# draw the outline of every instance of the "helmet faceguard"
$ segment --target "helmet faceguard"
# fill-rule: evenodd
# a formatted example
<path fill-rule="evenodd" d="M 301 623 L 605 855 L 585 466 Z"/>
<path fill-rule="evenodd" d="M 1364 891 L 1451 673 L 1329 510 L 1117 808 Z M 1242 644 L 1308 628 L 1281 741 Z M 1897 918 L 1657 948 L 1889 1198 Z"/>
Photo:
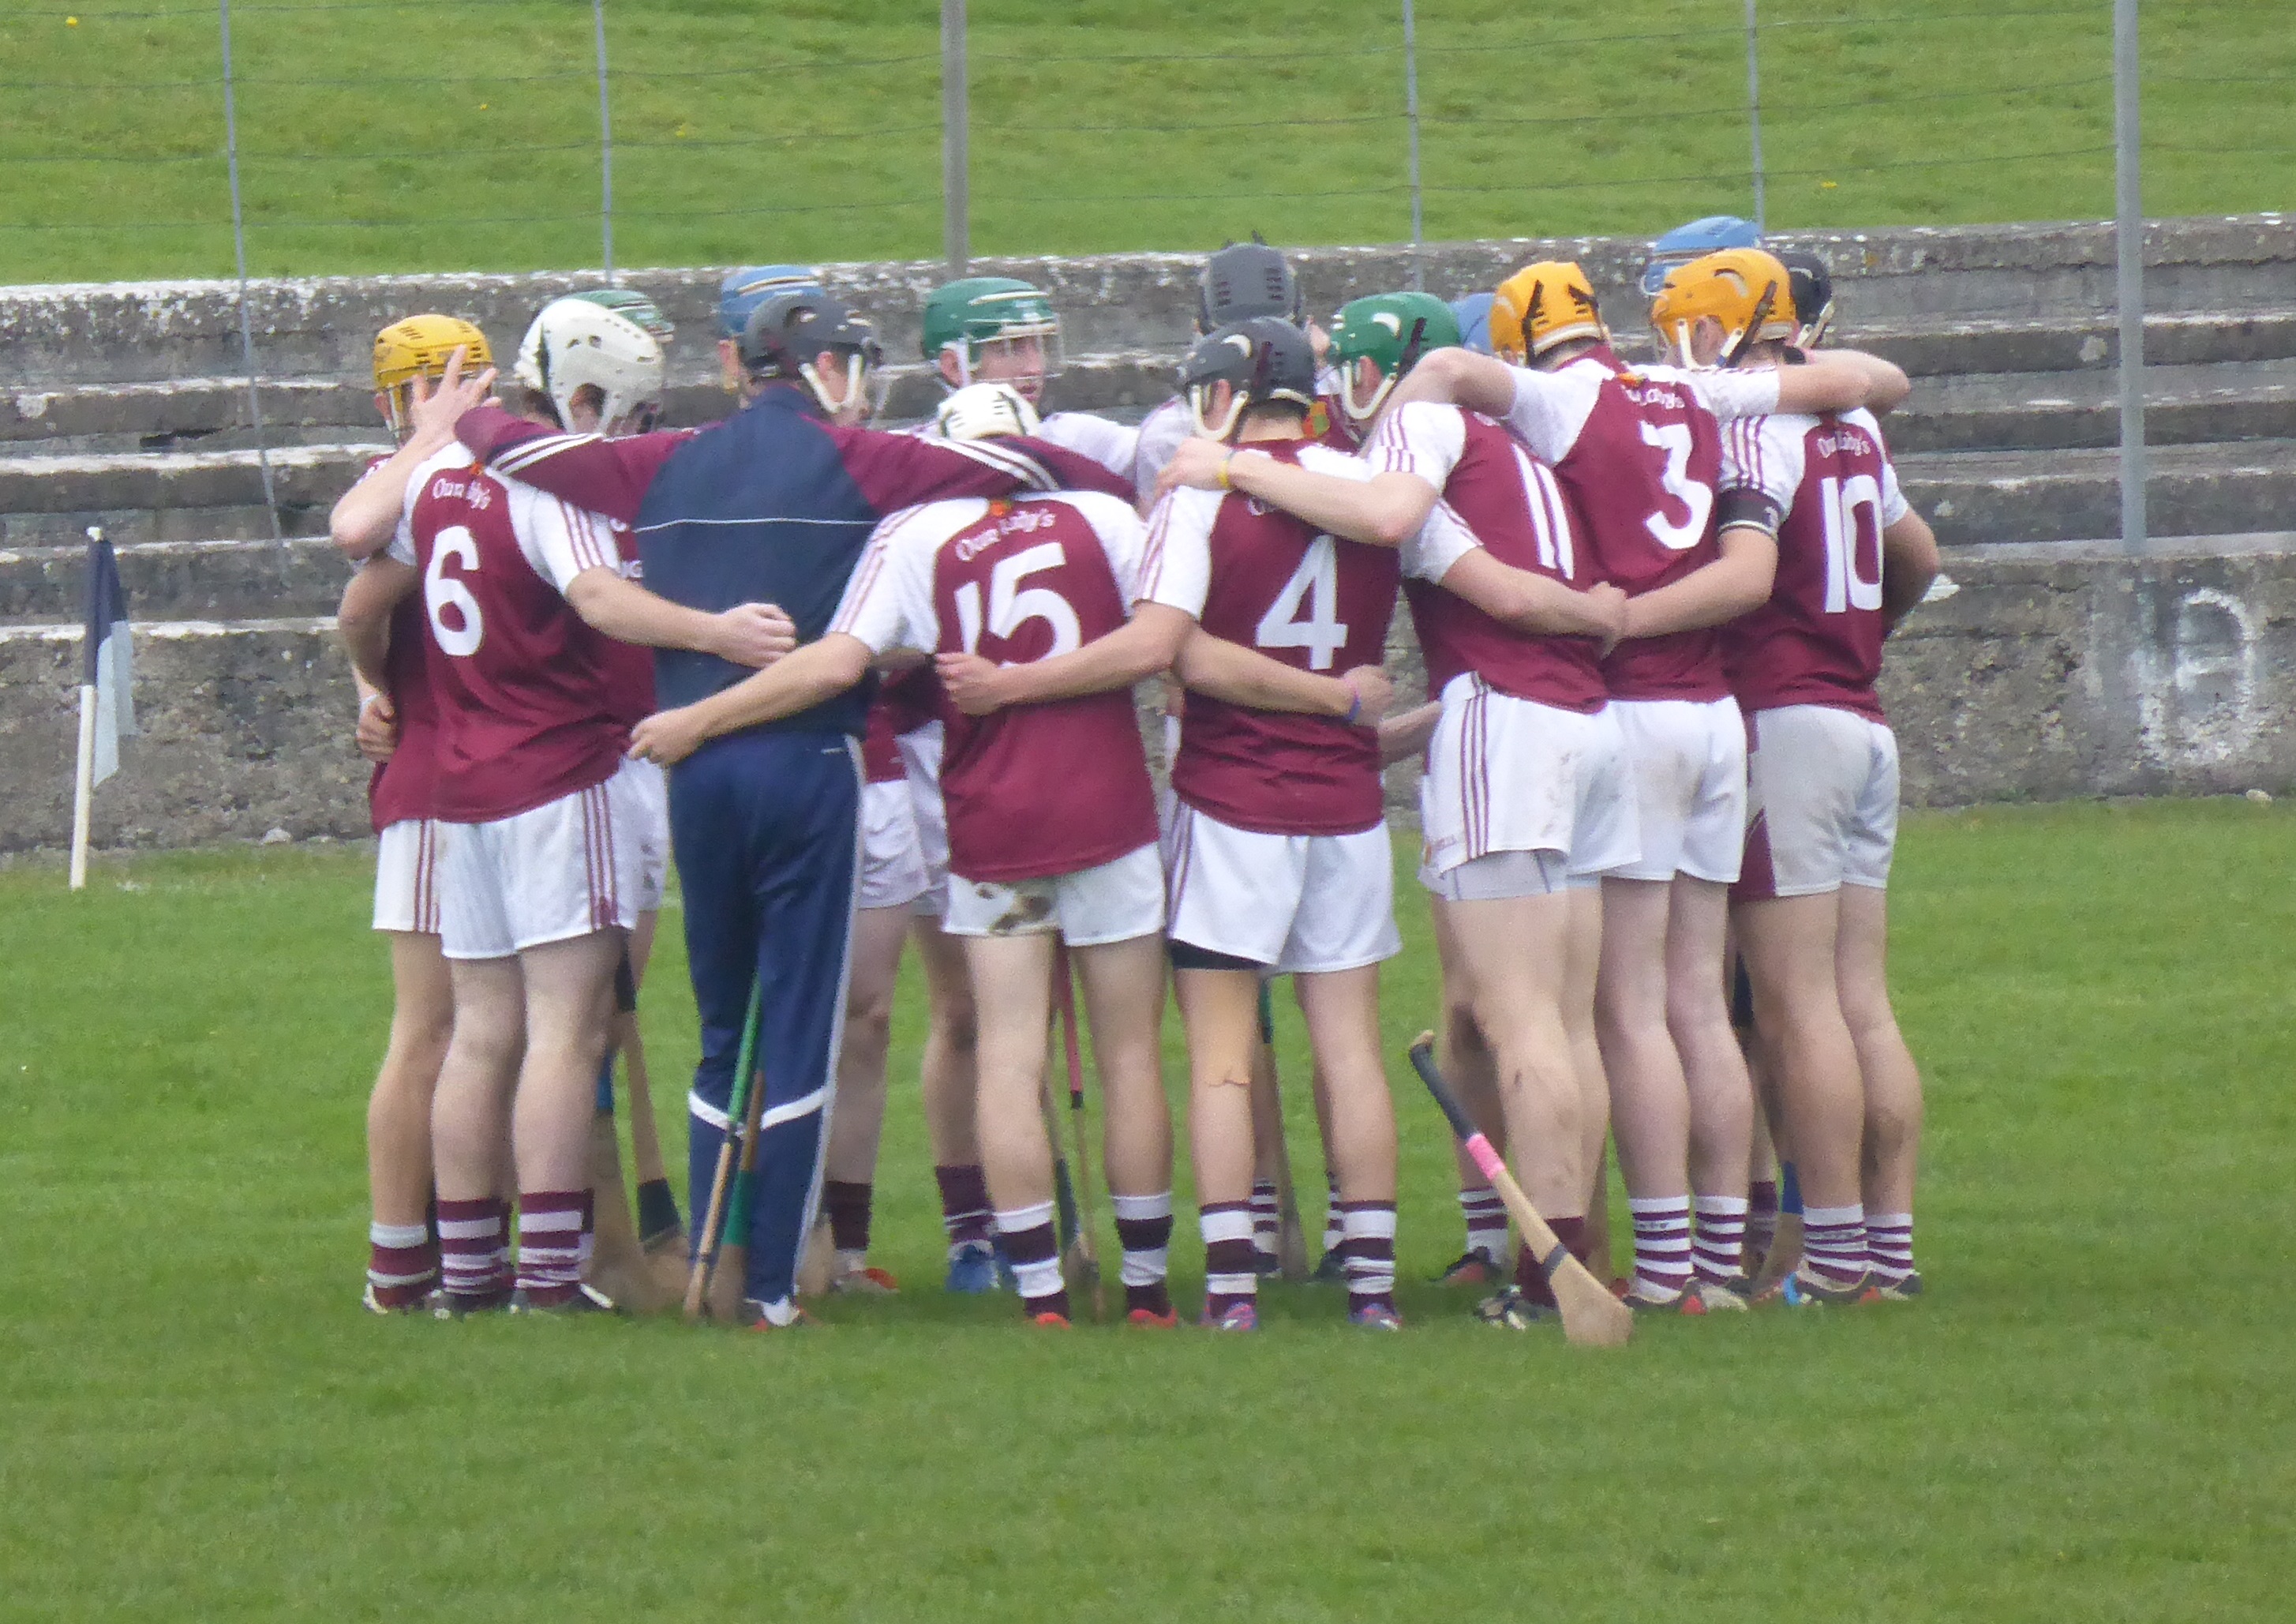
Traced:
<path fill-rule="evenodd" d="M 597 390 L 600 430 L 627 421 L 648 423 L 661 404 L 666 368 L 660 343 L 631 316 L 594 299 L 570 296 L 552 301 L 538 313 L 524 335 L 513 375 L 521 385 L 550 398 L 562 427 L 574 427 L 573 409 L 578 394 L 586 388 Z"/>
<path fill-rule="evenodd" d="M 740 341 L 741 362 L 750 378 L 764 381 L 802 381 L 824 412 L 833 415 L 842 410 L 868 410 L 873 404 L 869 392 L 870 374 L 879 367 L 882 352 L 871 323 L 832 296 L 823 292 L 792 292 L 777 295 L 758 306 L 750 314 Z M 816 365 L 823 352 L 839 356 L 845 367 L 845 392 L 832 399 Z"/>
<path fill-rule="evenodd" d="M 1371 296 L 1350 302 L 1335 317 L 1331 332 L 1330 358 L 1341 374 L 1341 405 L 1351 422 L 1365 424 L 1375 417 L 1396 383 L 1428 349 L 1458 345 L 1461 333 L 1451 307 L 1426 293 L 1406 292 Z M 1367 399 L 1357 397 L 1357 361 L 1372 360 L 1382 379 Z"/>
<path fill-rule="evenodd" d="M 1715 252 L 1670 271 L 1652 308 L 1652 325 L 1661 344 L 1681 365 L 1697 365 L 1693 335 L 1701 319 L 1713 318 L 1724 334 L 1718 365 L 1734 366 L 1755 342 L 1793 340 L 1798 329 L 1793 315 L 1788 273 L 1775 258 L 1759 250 L 1741 248 Z"/>
<path fill-rule="evenodd" d="M 1591 283 L 1581 267 L 1573 262 L 1538 262 L 1519 271 L 1497 286 L 1489 313 L 1488 332 L 1496 354 L 1519 363 L 1534 360 L 1564 342 L 1586 339 L 1609 342 L 1611 333 L 1602 319 Z"/>
<path fill-rule="evenodd" d="M 1018 390 L 1006 383 L 991 381 L 972 384 L 953 391 L 942 402 L 935 415 L 934 431 L 944 439 L 966 440 L 1012 436 L 1036 435 L 1041 423 L 1033 405 Z"/>
<path fill-rule="evenodd" d="M 1298 326 L 1304 325 L 1304 300 L 1287 260 L 1280 251 L 1266 244 L 1255 231 L 1250 242 L 1228 244 L 1210 258 L 1200 277 L 1198 324 L 1200 332 L 1207 334 L 1256 317 L 1275 316 Z"/>
<path fill-rule="evenodd" d="M 1837 314 L 1830 272 L 1824 259 L 1808 250 L 1789 250 L 1776 256 L 1788 273 L 1797 330 L 1793 341 L 1804 349 L 1819 346 Z"/>
<path fill-rule="evenodd" d="M 922 319 L 922 350 L 927 361 L 953 358 L 956 379 L 950 388 L 963 388 L 981 381 L 1008 383 L 1033 401 L 1041 395 L 1044 381 L 1062 370 L 1061 325 L 1050 301 L 1041 290 L 1015 278 L 969 277 L 945 284 L 928 297 Z"/>
<path fill-rule="evenodd" d="M 1263 316 L 1226 326 L 1198 340 L 1182 362 L 1178 381 L 1198 432 L 1223 442 L 1233 437 L 1248 411 L 1280 401 L 1298 406 L 1305 413 L 1316 405 L 1316 364 L 1312 349 L 1302 329 L 1283 318 Z M 1216 422 L 1205 416 L 1216 384 L 1228 383 L 1232 394 Z"/>

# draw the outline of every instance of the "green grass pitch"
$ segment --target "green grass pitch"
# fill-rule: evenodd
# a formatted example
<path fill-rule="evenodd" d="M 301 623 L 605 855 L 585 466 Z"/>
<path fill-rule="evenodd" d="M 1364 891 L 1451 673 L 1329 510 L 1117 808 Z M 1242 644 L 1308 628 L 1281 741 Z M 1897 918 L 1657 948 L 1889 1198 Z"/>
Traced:
<path fill-rule="evenodd" d="M 668 1324 L 374 1322 L 355 1309 L 364 1241 L 363 1101 L 388 1009 L 383 955 L 365 931 L 368 860 L 324 849 L 105 860 L 79 898 L 52 866 L 0 872 L 0 956 L 12 969 L 0 1066 L 0 1210 L 8 1216 L 0 1336 L 0 1613 L 12 1620 L 753 1618 L 872 1620 L 2279 1620 L 2296 1487 L 2288 1148 L 2296 1139 L 2291 814 L 2234 802 L 2006 809 L 1909 817 L 1893 895 L 1899 1009 L 1930 1087 L 1919 1245 L 1933 1292 L 1921 1305 L 1651 1324 L 1615 1356 L 1473 1325 L 1464 1300 L 1414 1286 L 1401 1337 L 1349 1333 L 1316 1288 L 1275 1288 L 1259 1337 L 1021 1328 L 1009 1299 L 954 1301 L 938 1291 L 939 1226 L 914 1095 L 919 1010 L 906 988 L 881 1184 L 878 1254 L 908 1285 L 893 1301 L 831 1302 L 818 1333 L 768 1339 Z M 1416 1282 L 1456 1251 L 1442 1127 L 1400 1060 L 1434 993 L 1423 903 L 1401 888 L 1408 947 L 1386 984 L 1405 1165 L 1401 1271 Z M 665 1133 L 675 1145 L 692 1013 L 671 930 L 645 1005 Z M 1295 1011 L 1281 1032 L 1300 1165 L 1314 1168 Z M 1190 1308 L 1201 1258 L 1184 1225 L 1175 1252 Z"/>
<path fill-rule="evenodd" d="M 1410 235 L 1399 0 L 972 0 L 972 250 L 978 256 L 1209 248 L 1258 227 L 1277 243 L 1396 242 Z M 600 264 L 593 10 L 585 0 L 244 0 L 232 8 L 250 269 L 260 275 L 570 267 Z M 608 0 L 619 264 L 635 266 L 938 257 L 941 250 L 939 9 L 931 0 Z M 2108 218 L 2113 201 L 2111 0 L 1759 0 L 1763 133 L 1773 227 Z M 1428 238 L 1654 232 L 1698 214 L 1752 211 L 1742 0 L 1417 0 Z M 0 13 L 0 283 L 231 274 L 217 7 L 171 0 L 61 0 Z M 2142 8 L 2145 209 L 2153 217 L 2284 209 L 2296 133 L 2296 37 L 2283 0 L 2186 0 Z"/>

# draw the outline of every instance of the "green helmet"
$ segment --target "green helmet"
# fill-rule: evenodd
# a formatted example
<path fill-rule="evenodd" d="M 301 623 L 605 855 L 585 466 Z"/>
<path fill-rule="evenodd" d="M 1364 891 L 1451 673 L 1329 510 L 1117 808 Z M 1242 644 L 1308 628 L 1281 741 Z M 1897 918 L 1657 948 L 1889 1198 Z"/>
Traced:
<path fill-rule="evenodd" d="M 960 387 L 973 382 L 985 344 L 1033 338 L 1041 340 L 1045 360 L 1037 379 L 1057 369 L 1058 318 L 1044 291 L 1018 279 L 984 276 L 959 279 L 934 290 L 924 304 L 922 324 L 922 353 L 931 362 L 954 348 L 957 355 Z"/>
<path fill-rule="evenodd" d="M 1341 401 L 1349 418 L 1360 424 L 1374 416 L 1396 381 L 1429 349 L 1458 346 L 1462 341 L 1456 317 L 1447 303 L 1428 293 L 1406 291 L 1370 296 L 1353 300 L 1341 309 L 1332 326 L 1329 361 L 1341 373 Z M 1368 357 L 1379 369 L 1382 381 L 1366 401 L 1357 398 L 1354 361 Z"/>
<path fill-rule="evenodd" d="M 665 347 L 675 335 L 674 325 L 651 298 L 633 289 L 612 287 L 582 291 L 570 296 L 611 309 L 636 324 Z"/>

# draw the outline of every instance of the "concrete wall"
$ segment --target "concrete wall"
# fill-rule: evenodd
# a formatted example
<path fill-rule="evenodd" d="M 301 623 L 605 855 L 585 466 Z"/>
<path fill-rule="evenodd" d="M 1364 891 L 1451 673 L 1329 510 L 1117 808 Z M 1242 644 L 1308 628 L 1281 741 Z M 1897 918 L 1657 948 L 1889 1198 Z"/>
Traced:
<path fill-rule="evenodd" d="M 1902 746 L 1906 801 L 1913 805 L 2290 788 L 2296 771 L 2296 535 L 2195 545 L 2139 564 L 2102 549 L 2069 545 L 1956 550 L 1947 563 L 1958 590 L 1915 611 L 1891 645 L 1883 691 Z M 128 746 L 120 775 L 96 792 L 95 839 L 104 846 L 180 846 L 258 837 L 276 826 L 299 837 L 365 833 L 364 767 L 349 747 L 352 686 L 324 619 L 178 624 L 138 634 L 136 698 L 146 736 Z M 57 845 L 68 838 L 78 650 L 75 628 L 0 628 L 0 850 Z M 1393 660 L 1400 688 L 1415 695 L 1422 678 L 1406 621 L 1398 626 Z M 1391 784 L 1398 808 L 1410 807 L 1406 769 Z"/>

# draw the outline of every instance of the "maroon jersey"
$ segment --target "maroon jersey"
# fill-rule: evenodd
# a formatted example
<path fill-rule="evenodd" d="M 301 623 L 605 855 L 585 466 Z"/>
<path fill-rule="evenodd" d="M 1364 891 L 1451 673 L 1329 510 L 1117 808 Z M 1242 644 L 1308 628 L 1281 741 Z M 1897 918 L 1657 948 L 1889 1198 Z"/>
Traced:
<path fill-rule="evenodd" d="M 1884 636 L 1882 531 L 1908 511 L 1876 421 L 1863 409 L 1840 414 L 1754 416 L 1735 421 L 1726 429 L 1721 489 L 1759 494 L 1781 516 L 1776 533 L 1779 558 L 1772 595 L 1766 604 L 1723 628 L 1732 687 L 1744 711 L 1808 703 L 1847 709 L 1876 720 L 1885 719 L 1874 688 Z"/>
<path fill-rule="evenodd" d="M 1601 345 L 1550 373 L 1521 374 L 1513 422 L 1537 451 L 1550 461 L 1581 522 L 1594 576 L 1636 596 L 1672 583 L 1718 557 L 1713 507 L 1720 460 L 1718 424 L 1692 375 L 1661 366 L 1628 368 Z M 1712 701 L 1728 693 L 1716 628 L 1702 628 L 1620 643 L 1602 666 L 1611 694 L 1622 699 Z"/>
<path fill-rule="evenodd" d="M 396 822 L 434 816 L 438 715 L 430 689 L 429 636 L 420 599 L 411 595 L 397 604 L 390 617 L 385 666 L 387 689 L 396 718 L 396 743 L 391 755 L 375 767 L 370 779 L 369 792 L 372 824 L 378 833 Z"/>
<path fill-rule="evenodd" d="M 1552 471 L 1533 458 L 1516 435 L 1493 419 L 1448 406 L 1413 402 L 1382 418 L 1365 450 L 1366 460 L 1375 471 L 1411 473 L 1441 492 L 1441 508 L 1500 562 L 1577 587 L 1586 573 L 1569 500 Z M 1435 695 L 1461 673 L 1472 670 L 1500 693 L 1584 713 L 1601 709 L 1608 696 L 1595 644 L 1590 638 L 1533 636 L 1499 621 L 1438 584 L 1458 555 L 1456 550 L 1425 531 L 1403 551 L 1404 585 L 1424 657 L 1430 693 Z"/>
<path fill-rule="evenodd" d="M 1139 519 L 1125 502 L 1095 493 L 1000 501 L 961 500 L 932 503 L 889 518 L 875 531 L 832 627 L 881 653 L 893 647 L 975 653 L 1002 665 L 1029 663 L 1075 650 L 1124 626 L 1136 589 L 1144 537 Z M 940 784 L 947 811 L 951 873 L 967 880 L 1008 882 L 1081 872 L 1150 844 L 1157 838 L 1153 791 L 1129 688 L 967 717 L 947 709 Z"/>
<path fill-rule="evenodd" d="M 866 725 L 860 743 L 865 780 L 871 783 L 906 782 L 906 773 L 898 744 L 898 729 L 893 707 L 890 705 L 882 689 L 869 708 Z"/>
<path fill-rule="evenodd" d="M 1139 598 L 1179 608 L 1197 619 L 1204 631 L 1304 670 L 1330 675 L 1382 661 L 1399 585 L 1397 553 L 1331 537 L 1288 513 L 1264 506 L 1242 493 L 1183 489 L 1172 491 L 1152 513 Z M 1227 824 L 1253 832 L 1304 835 L 1349 833 L 1374 827 L 1383 815 L 1377 730 L 1330 717 L 1251 709 L 1191 692 L 1171 779 L 1179 799 Z M 1371 477 L 1366 464 L 1311 440 L 1253 442 L 1249 448 L 1314 471 L 1360 480 Z"/>
<path fill-rule="evenodd" d="M 485 474 L 461 445 L 451 444 L 416 471 L 391 555 L 420 569 L 431 689 L 438 709 L 436 816 L 470 824 L 504 818 L 604 781 L 616 771 L 630 735 L 613 687 L 617 645 L 581 620 L 562 597 L 566 585 L 588 568 L 621 568 L 610 525 L 531 488 Z"/>

